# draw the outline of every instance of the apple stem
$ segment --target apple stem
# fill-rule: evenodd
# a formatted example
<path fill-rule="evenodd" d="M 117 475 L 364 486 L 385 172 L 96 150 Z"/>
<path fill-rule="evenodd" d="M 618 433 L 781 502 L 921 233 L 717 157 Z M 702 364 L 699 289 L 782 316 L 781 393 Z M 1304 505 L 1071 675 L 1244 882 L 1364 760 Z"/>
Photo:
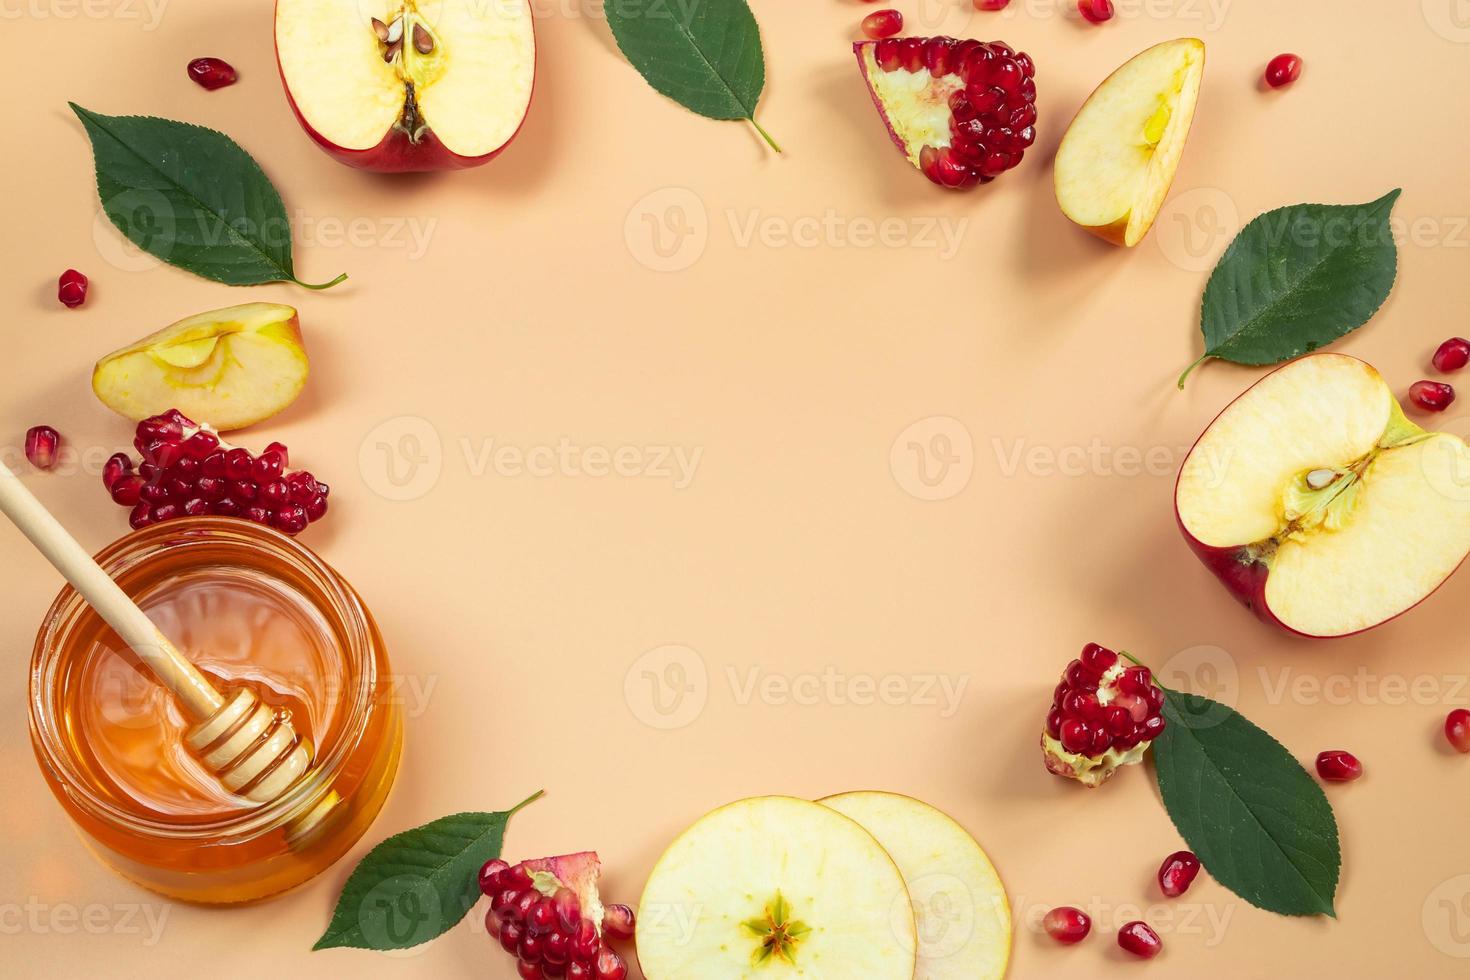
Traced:
<path fill-rule="evenodd" d="M 338 276 L 334 279 L 328 282 L 320 284 L 309 284 L 297 279 L 291 280 L 296 284 L 304 288 L 312 290 L 324 290 L 337 285 L 344 281 L 348 278 L 348 274 L 344 273 Z"/>
<path fill-rule="evenodd" d="M 1179 390 L 1183 390 L 1185 386 L 1185 381 L 1192 371 L 1212 355 L 1206 353 L 1186 368 L 1179 378 L 1177 384 Z"/>
<path fill-rule="evenodd" d="M 782 149 L 776 142 L 756 120 L 752 115 L 749 120 L 753 126 L 761 136 L 778 154 L 783 152 Z"/>

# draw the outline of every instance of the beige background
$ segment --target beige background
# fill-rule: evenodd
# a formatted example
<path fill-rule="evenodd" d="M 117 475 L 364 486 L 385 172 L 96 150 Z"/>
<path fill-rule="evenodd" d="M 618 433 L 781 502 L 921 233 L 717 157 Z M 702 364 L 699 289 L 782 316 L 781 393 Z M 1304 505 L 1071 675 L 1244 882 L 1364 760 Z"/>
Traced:
<path fill-rule="evenodd" d="M 1403 391 L 1443 337 L 1465 332 L 1470 13 L 1452 0 L 1355 5 L 1319 0 L 1122 0 L 1116 23 L 1090 30 L 1066 4 L 1017 0 L 1004 15 L 973 13 L 966 0 L 904 0 L 911 32 L 1003 37 L 1038 61 L 1042 136 L 1020 169 L 977 193 L 945 194 L 905 167 L 876 119 L 847 49 L 864 8 L 850 0 L 756 1 L 772 70 L 760 118 L 789 151 L 773 157 L 746 126 L 700 120 L 654 94 L 617 55 L 592 0 L 539 0 L 540 75 L 530 121 L 504 157 L 478 172 L 388 180 L 346 170 L 316 150 L 292 120 L 276 76 L 265 0 L 5 0 L 7 353 L 0 360 L 0 440 L 13 462 L 25 427 L 50 422 L 91 460 L 30 483 L 88 545 L 100 547 L 126 529 L 95 478 L 99 461 L 130 432 L 88 395 L 89 365 L 106 351 L 195 311 L 263 298 L 299 305 L 316 372 L 300 403 L 247 438 L 257 448 L 275 437 L 336 490 L 331 518 L 304 536 L 361 589 L 380 619 L 403 679 L 409 743 L 398 786 L 368 842 L 455 810 L 503 808 L 544 786 L 550 795 L 514 822 L 507 849 L 516 858 L 595 847 L 607 859 L 606 897 L 633 903 L 664 844 L 706 809 L 746 795 L 884 788 L 920 795 L 960 817 L 995 857 L 1018 911 L 1012 977 L 1093 977 L 1121 965 L 1110 931 L 1144 907 L 1168 946 L 1163 958 L 1126 968 L 1163 977 L 1452 976 L 1470 971 L 1470 760 L 1452 756 L 1436 732 L 1449 705 L 1470 703 L 1460 631 L 1470 584 L 1462 575 L 1409 617 L 1360 638 L 1317 645 L 1276 636 L 1234 605 L 1181 544 L 1170 509 L 1173 470 L 1205 422 L 1260 372 L 1211 363 L 1179 394 L 1171 381 L 1198 354 L 1197 307 L 1206 271 L 1243 219 L 1305 198 L 1357 203 L 1401 185 L 1401 278 L 1386 309 L 1340 348 L 1368 359 Z M 1325 747 L 1357 750 L 1369 776 L 1331 791 L 1346 844 L 1339 923 L 1285 919 L 1254 910 L 1203 877 L 1185 899 L 1155 909 L 1154 868 L 1179 842 L 1143 769 L 1089 794 L 1044 773 L 1035 742 L 1057 673 L 1087 640 L 1135 650 L 1176 683 L 1234 701 L 1306 761 Z M 0 528 L 1 641 L 12 666 L 0 693 L 0 973 L 59 976 L 427 975 L 514 976 L 476 917 L 414 954 L 310 953 L 350 862 L 276 903 L 226 912 L 167 904 L 115 877 L 87 855 L 36 773 L 25 728 L 24 661 L 58 579 L 11 529 Z M 303 278 L 353 277 L 326 295 L 282 286 L 233 290 L 140 260 L 98 216 L 87 144 L 64 100 L 107 113 L 150 112 L 224 129 L 262 161 L 292 210 Z M 1108 71 L 1148 43 L 1191 33 L 1210 46 L 1203 102 L 1173 197 L 1152 236 L 1128 254 L 1068 227 L 1051 199 L 1049 157 L 1075 107 Z M 1035 927 L 1045 909 L 1066 902 L 1094 908 L 1099 934 L 1079 949 L 1055 949 Z M 185 80 L 184 62 L 206 53 L 233 61 L 241 83 L 211 95 Z M 1282 49 L 1307 57 L 1305 78 L 1285 94 L 1259 91 L 1261 66 Z M 88 306 L 69 312 L 54 302 L 55 275 L 73 264 L 93 277 Z M 579 456 L 587 447 L 624 448 L 623 474 L 593 475 Z M 569 455 L 536 473 L 493 451 L 560 447 Z M 903 704 L 859 703 L 867 683 L 885 682 Z M 698 459 L 691 481 L 662 458 Z M 1459 405 L 1438 424 L 1470 432 Z"/>

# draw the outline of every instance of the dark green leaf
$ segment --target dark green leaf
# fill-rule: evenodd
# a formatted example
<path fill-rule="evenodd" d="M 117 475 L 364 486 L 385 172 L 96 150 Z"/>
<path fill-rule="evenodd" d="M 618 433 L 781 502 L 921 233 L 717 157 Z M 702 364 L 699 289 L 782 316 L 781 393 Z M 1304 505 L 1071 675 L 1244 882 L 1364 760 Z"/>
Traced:
<path fill-rule="evenodd" d="M 1201 322 L 1206 351 L 1179 379 L 1181 389 L 1191 369 L 1210 357 L 1247 365 L 1275 365 L 1333 342 L 1368 321 L 1386 300 L 1395 280 L 1397 251 L 1388 219 L 1400 191 L 1395 189 L 1375 202 L 1353 206 L 1303 204 L 1270 211 L 1251 221 L 1229 245 L 1210 277 L 1204 295 Z"/>
<path fill-rule="evenodd" d="M 631 63 L 655 89 L 697 113 L 718 120 L 748 119 L 774 150 L 781 149 L 755 120 L 755 111 L 766 80 L 764 58 L 758 26 L 746 0 L 604 0 L 605 13 L 617 43 Z"/>
<path fill-rule="evenodd" d="M 321 286 L 302 283 L 294 275 L 289 221 L 282 200 L 257 163 L 229 137 L 204 127 L 153 117 L 99 115 L 72 103 L 71 108 L 82 122 L 92 143 L 98 191 L 105 213 L 123 234 L 146 252 L 203 277 L 235 286 L 287 281 L 318 290 L 345 280 L 345 275 Z"/>
<path fill-rule="evenodd" d="M 405 949 L 429 941 L 456 925 L 479 898 L 478 873 L 485 862 L 500 856 L 504 832 L 510 816 L 540 797 L 539 793 L 509 811 L 497 813 L 460 813 L 393 836 L 376 846 L 354 869 L 341 893 L 331 923 L 313 949 L 345 947 L 379 950 Z"/>
<path fill-rule="evenodd" d="M 1177 829 L 1215 880 L 1255 906 L 1285 915 L 1335 915 L 1334 902 L 1341 862 L 1337 825 L 1331 806 L 1319 785 L 1280 743 L 1231 708 L 1210 699 L 1169 691 L 1163 711 L 1169 727 L 1152 743 L 1157 776 L 1164 803 Z"/>

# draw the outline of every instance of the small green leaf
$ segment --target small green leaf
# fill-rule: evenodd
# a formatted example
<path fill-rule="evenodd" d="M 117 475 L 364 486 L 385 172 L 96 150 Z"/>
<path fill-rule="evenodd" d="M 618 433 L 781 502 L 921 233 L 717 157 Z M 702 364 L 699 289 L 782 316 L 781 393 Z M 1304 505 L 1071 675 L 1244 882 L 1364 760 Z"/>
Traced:
<path fill-rule="evenodd" d="M 312 949 L 347 947 L 376 950 L 408 949 L 438 937 L 459 922 L 479 898 L 478 873 L 485 862 L 500 856 L 504 832 L 511 816 L 543 795 L 539 792 L 511 810 L 498 813 L 471 812 L 449 816 L 393 836 L 376 846 L 354 869 L 342 891 L 328 928 Z"/>
<path fill-rule="evenodd" d="M 85 127 L 93 149 L 98 192 L 106 215 L 125 236 L 153 256 L 205 278 L 232 285 L 292 282 L 310 289 L 325 289 L 346 279 L 345 274 L 318 286 L 301 282 L 294 274 L 289 221 L 281 198 L 257 163 L 227 135 L 203 127 L 159 118 L 138 116 L 108 117 L 68 103 Z"/>
<path fill-rule="evenodd" d="M 1341 864 L 1338 830 L 1332 808 L 1320 786 L 1279 742 L 1228 706 L 1203 697 L 1168 691 L 1163 711 L 1168 727 L 1153 743 L 1156 775 L 1163 801 L 1177 829 L 1215 880 L 1255 906 L 1284 915 L 1335 915 L 1334 900 Z"/>
<path fill-rule="evenodd" d="M 604 10 L 617 43 L 630 62 L 656 90 L 702 116 L 722 120 L 748 120 L 778 154 L 782 150 L 755 120 L 755 111 L 765 83 L 765 62 L 758 26 L 746 0 L 605 0 Z"/>
<path fill-rule="evenodd" d="M 1246 365 L 1272 365 L 1315 350 L 1338 339 L 1367 322 L 1384 303 L 1395 281 L 1397 252 L 1388 218 L 1401 191 L 1395 189 L 1375 202 L 1353 206 L 1303 204 L 1273 210 L 1255 218 L 1232 241 L 1212 273 L 1204 293 L 1201 322 L 1206 351 L 1178 380 L 1181 389 L 1193 368 L 1211 357 Z"/>

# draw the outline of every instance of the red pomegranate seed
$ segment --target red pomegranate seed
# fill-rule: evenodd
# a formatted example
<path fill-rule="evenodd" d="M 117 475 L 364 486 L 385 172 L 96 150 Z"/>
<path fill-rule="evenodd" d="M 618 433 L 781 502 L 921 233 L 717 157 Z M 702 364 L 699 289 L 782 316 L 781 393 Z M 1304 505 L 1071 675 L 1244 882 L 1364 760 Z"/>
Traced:
<path fill-rule="evenodd" d="M 1303 64 L 1302 58 L 1294 54 L 1286 53 L 1277 56 L 1268 63 L 1265 72 L 1265 80 L 1270 87 L 1279 89 L 1289 85 L 1297 80 L 1301 75 Z"/>
<path fill-rule="evenodd" d="M 41 470 L 50 470 L 56 465 L 61 442 L 61 437 L 57 430 L 49 426 L 34 426 L 26 432 L 24 444 L 24 451 L 27 458 L 34 467 Z"/>
<path fill-rule="evenodd" d="M 1470 362 L 1470 342 L 1462 338 L 1457 337 L 1444 341 L 1438 348 L 1433 356 L 1433 365 L 1436 370 L 1447 373 L 1460 370 Z"/>
<path fill-rule="evenodd" d="M 1349 752 L 1338 750 L 1323 751 L 1317 756 L 1316 763 L 1317 770 L 1322 779 L 1335 782 L 1345 782 L 1357 780 L 1363 775 L 1363 767 L 1359 760 Z"/>
<path fill-rule="evenodd" d="M 593 968 L 588 965 L 578 961 L 572 961 L 567 965 L 566 972 L 567 980 L 594 980 Z M 864 0 L 864 2 L 873 2 L 873 0 Z"/>
<path fill-rule="evenodd" d="M 500 887 L 500 883 L 503 879 L 503 872 L 509 869 L 509 864 L 502 860 L 496 859 L 485 863 L 479 874 L 479 883 L 482 893 L 488 896 L 493 896 Z"/>
<path fill-rule="evenodd" d="M 620 956 L 609 947 L 603 946 L 597 957 L 594 975 L 598 980 L 625 980 L 627 973 L 627 966 Z"/>
<path fill-rule="evenodd" d="M 68 308 L 78 308 L 86 301 L 89 285 L 89 281 L 86 276 L 74 269 L 68 269 L 58 278 L 58 300 Z"/>
<path fill-rule="evenodd" d="M 1470 753 L 1470 710 L 1461 708 L 1450 712 L 1446 719 L 1445 726 L 1445 734 L 1452 746 L 1461 753 Z"/>
<path fill-rule="evenodd" d="M 274 508 L 278 508 L 290 502 L 291 494 L 288 484 L 282 480 L 276 480 L 260 486 L 260 498 L 265 505 Z"/>
<path fill-rule="evenodd" d="M 1162 949 L 1162 943 L 1157 933 L 1143 921 L 1134 921 L 1124 925 L 1118 932 L 1118 943 L 1121 948 L 1134 955 L 1145 959 L 1155 957 Z"/>
<path fill-rule="evenodd" d="M 974 5 L 976 9 L 983 11 L 998 11 L 1004 9 L 1010 2 L 1010 0 L 974 0 Z"/>
<path fill-rule="evenodd" d="M 283 463 L 280 457 L 273 453 L 263 453 L 253 461 L 251 476 L 255 482 L 262 485 L 279 478 L 284 470 Z"/>
<path fill-rule="evenodd" d="M 191 60 L 187 66 L 188 76 L 203 88 L 211 91 L 234 84 L 237 80 L 237 73 L 231 65 L 221 59 L 209 57 Z"/>
<path fill-rule="evenodd" d="M 1194 881 L 1201 867 L 1198 858 L 1190 851 L 1182 850 L 1169 855 L 1158 870 L 1158 879 L 1161 891 L 1167 897 L 1173 898 L 1184 894 Z"/>
<path fill-rule="evenodd" d="M 271 453 L 278 456 L 283 466 L 289 466 L 289 450 L 283 443 L 276 441 L 267 445 L 262 453 Z"/>
<path fill-rule="evenodd" d="M 558 889 L 552 898 L 557 914 L 560 932 L 569 934 L 582 919 L 580 902 L 575 892 L 568 888 L 563 887 Z M 310 520 L 310 511 L 307 516 Z"/>
<path fill-rule="evenodd" d="M 1455 392 L 1452 386 L 1446 383 L 1422 380 L 1413 384 L 1409 390 L 1409 399 L 1420 409 L 1432 412 L 1444 411 L 1455 399 Z"/>
<path fill-rule="evenodd" d="M 526 915 L 525 923 L 529 932 L 536 935 L 544 934 L 551 931 L 558 921 L 556 910 L 550 899 L 541 898 L 532 905 Z M 282 512 L 277 512 L 277 527 L 284 531 L 288 530 L 283 525 Z M 304 513 L 301 518 L 301 525 L 305 525 Z"/>
<path fill-rule="evenodd" d="M 518 960 L 517 967 L 518 975 L 524 980 L 543 980 L 545 973 L 540 965 L 525 958 Z"/>
<path fill-rule="evenodd" d="M 545 956 L 548 961 L 559 964 L 567 962 L 571 956 L 572 942 L 569 932 L 557 929 L 549 934 L 546 939 Z"/>
<path fill-rule="evenodd" d="M 152 505 L 145 502 L 140 502 L 131 509 L 129 517 L 130 527 L 135 530 L 139 530 L 152 524 Z"/>
<path fill-rule="evenodd" d="M 143 477 L 136 475 L 128 475 L 120 478 L 110 489 L 110 494 L 115 503 L 123 506 L 132 507 L 139 503 L 145 484 Z"/>
<path fill-rule="evenodd" d="M 1048 912 L 1043 920 L 1043 927 L 1049 936 L 1057 942 L 1069 945 L 1078 943 L 1089 935 L 1092 923 L 1090 917 L 1076 907 L 1058 907 Z"/>
<path fill-rule="evenodd" d="M 865 35 L 871 39 L 878 40 L 892 37 L 902 31 L 904 22 L 903 15 L 899 11 L 891 9 L 885 9 L 869 15 L 863 19 L 861 27 Z"/>
<path fill-rule="evenodd" d="M 500 941 L 502 948 L 513 955 L 518 953 L 519 945 L 525 934 L 524 928 L 519 922 L 511 920 L 504 923 L 500 935 Z"/>
<path fill-rule="evenodd" d="M 603 926 L 606 933 L 613 938 L 622 940 L 631 939 L 636 931 L 636 921 L 634 911 L 627 905 L 617 904 L 606 906 Z"/>
<path fill-rule="evenodd" d="M 313 523 L 321 519 L 327 513 L 328 507 L 328 501 L 325 494 L 318 494 L 312 501 L 305 506 L 308 521 Z"/>
<path fill-rule="evenodd" d="M 584 918 L 578 925 L 577 929 L 570 942 L 570 955 L 573 960 L 589 964 L 594 961 L 600 948 L 600 940 L 594 923 L 589 919 Z"/>
<path fill-rule="evenodd" d="M 1115 12 L 1112 0 L 1078 0 L 1078 9 L 1083 18 L 1093 24 L 1102 24 L 1112 19 Z"/>
<path fill-rule="evenodd" d="M 104 465 L 102 476 L 104 486 L 110 491 L 120 478 L 133 474 L 133 464 L 130 457 L 124 453 L 117 453 L 110 457 Z"/>
<path fill-rule="evenodd" d="M 225 476 L 234 481 L 243 480 L 250 476 L 253 460 L 249 452 L 241 448 L 235 448 L 228 451 L 225 455 Z"/>

